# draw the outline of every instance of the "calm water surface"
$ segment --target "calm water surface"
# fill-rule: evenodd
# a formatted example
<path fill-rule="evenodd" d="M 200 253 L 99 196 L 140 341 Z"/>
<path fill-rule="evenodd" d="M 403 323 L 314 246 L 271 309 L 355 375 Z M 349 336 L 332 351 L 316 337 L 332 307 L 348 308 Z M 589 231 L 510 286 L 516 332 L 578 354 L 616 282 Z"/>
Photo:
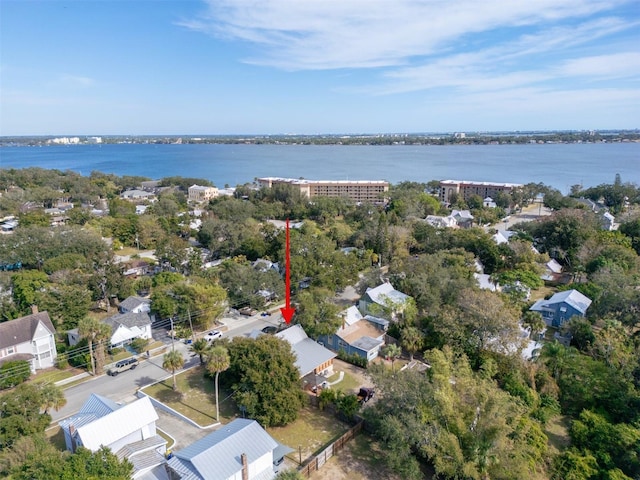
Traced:
<path fill-rule="evenodd" d="M 605 183 L 613 183 L 616 174 L 620 174 L 623 182 L 640 183 L 640 143 L 617 143 L 613 144 L 545 144 L 509 145 L 387 146 L 243 145 L 207 145 L 201 144 L 167 145 L 123 144 L 0 148 L 0 168 L 42 167 L 47 169 L 72 170 L 87 176 L 93 171 L 125 175 L 135 175 L 158 179 L 169 176 L 178 176 L 208 179 L 218 186 L 243 184 L 261 176 L 303 177 L 308 179 L 359 180 L 387 180 L 394 184 L 407 180 L 423 182 L 444 179 L 521 183 L 540 182 L 568 193 L 571 185 L 582 184 L 585 188 Z"/>

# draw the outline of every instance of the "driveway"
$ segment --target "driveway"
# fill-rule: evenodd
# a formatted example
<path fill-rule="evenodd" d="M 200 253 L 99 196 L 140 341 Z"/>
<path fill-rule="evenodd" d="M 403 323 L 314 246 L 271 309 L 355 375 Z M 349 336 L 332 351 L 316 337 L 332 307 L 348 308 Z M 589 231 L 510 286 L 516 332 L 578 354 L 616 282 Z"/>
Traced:
<path fill-rule="evenodd" d="M 170 449 L 174 451 L 182 449 L 216 430 L 217 427 L 205 428 L 201 429 L 181 419 L 158 408 L 156 408 L 159 418 L 156 424 L 157 428 L 172 437 L 176 441 Z"/>

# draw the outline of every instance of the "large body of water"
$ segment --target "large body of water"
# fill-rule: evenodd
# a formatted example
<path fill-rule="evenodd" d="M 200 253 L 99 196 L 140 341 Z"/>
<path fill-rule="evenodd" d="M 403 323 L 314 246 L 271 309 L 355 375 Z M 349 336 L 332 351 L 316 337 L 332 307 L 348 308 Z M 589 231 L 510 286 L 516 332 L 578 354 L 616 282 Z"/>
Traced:
<path fill-rule="evenodd" d="M 383 146 L 249 145 L 213 144 L 120 144 L 0 148 L 0 168 L 14 168 L 41 167 L 46 169 L 71 170 L 87 176 L 93 171 L 125 175 L 143 176 L 153 179 L 174 176 L 208 179 L 220 188 L 226 184 L 233 186 L 253 181 L 255 177 L 274 176 L 312 179 L 349 180 L 386 180 L 394 184 L 407 180 L 421 182 L 446 179 L 520 183 L 543 183 L 567 194 L 572 185 L 581 184 L 586 188 L 614 182 L 616 174 L 620 174 L 622 181 L 640 184 L 640 143 L 613 143 L 609 144 L 536 144 L 514 145 Z"/>

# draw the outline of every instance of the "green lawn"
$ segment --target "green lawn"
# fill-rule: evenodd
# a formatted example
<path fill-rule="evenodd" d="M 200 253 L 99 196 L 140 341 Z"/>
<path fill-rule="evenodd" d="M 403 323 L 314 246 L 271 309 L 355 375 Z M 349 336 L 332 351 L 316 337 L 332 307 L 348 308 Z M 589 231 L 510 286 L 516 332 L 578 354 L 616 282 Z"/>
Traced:
<path fill-rule="evenodd" d="M 284 427 L 273 427 L 267 429 L 268 433 L 279 442 L 297 450 L 287 456 L 299 461 L 299 449 L 301 449 L 303 462 L 314 454 L 318 452 L 333 440 L 337 439 L 349 429 L 348 425 L 338 420 L 336 417 L 329 413 L 321 411 L 312 407 L 305 407 L 299 413 L 298 419 L 294 422 Z"/>
<path fill-rule="evenodd" d="M 54 383 L 65 379 L 70 378 L 76 375 L 84 372 L 84 370 L 76 369 L 71 367 L 65 370 L 62 370 L 55 368 L 48 369 L 44 371 L 38 373 L 30 378 L 28 382 L 45 383 Z"/>
<path fill-rule="evenodd" d="M 355 377 L 351 375 L 347 372 L 344 372 L 344 376 L 342 380 L 338 383 L 331 386 L 331 388 L 338 391 L 342 391 L 347 394 L 352 393 L 356 393 L 359 391 L 360 385 L 359 381 Z M 332 376 L 328 378 L 328 382 L 333 382 L 339 379 L 339 372 L 335 372 Z"/>
<path fill-rule="evenodd" d="M 215 389 L 213 380 L 204 377 L 204 368 L 200 366 L 176 375 L 178 390 L 173 390 L 172 378 L 141 389 L 146 394 L 151 396 L 189 418 L 201 426 L 211 425 L 216 422 Z M 220 397 L 220 422 L 226 423 L 235 418 L 238 412 L 235 404 L 230 397 L 230 392 L 221 388 L 219 393 Z"/>

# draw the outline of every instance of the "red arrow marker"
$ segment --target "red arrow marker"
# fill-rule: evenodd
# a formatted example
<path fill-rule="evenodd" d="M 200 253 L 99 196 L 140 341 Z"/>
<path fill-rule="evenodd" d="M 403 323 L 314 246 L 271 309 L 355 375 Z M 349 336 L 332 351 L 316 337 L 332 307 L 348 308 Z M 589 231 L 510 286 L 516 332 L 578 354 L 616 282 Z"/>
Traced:
<path fill-rule="evenodd" d="M 286 260 L 285 267 L 285 290 L 286 306 L 281 308 L 281 312 L 286 324 L 290 323 L 295 312 L 295 309 L 291 307 L 290 302 L 290 252 L 289 229 L 289 218 L 286 221 L 286 235 L 285 256 Z"/>

